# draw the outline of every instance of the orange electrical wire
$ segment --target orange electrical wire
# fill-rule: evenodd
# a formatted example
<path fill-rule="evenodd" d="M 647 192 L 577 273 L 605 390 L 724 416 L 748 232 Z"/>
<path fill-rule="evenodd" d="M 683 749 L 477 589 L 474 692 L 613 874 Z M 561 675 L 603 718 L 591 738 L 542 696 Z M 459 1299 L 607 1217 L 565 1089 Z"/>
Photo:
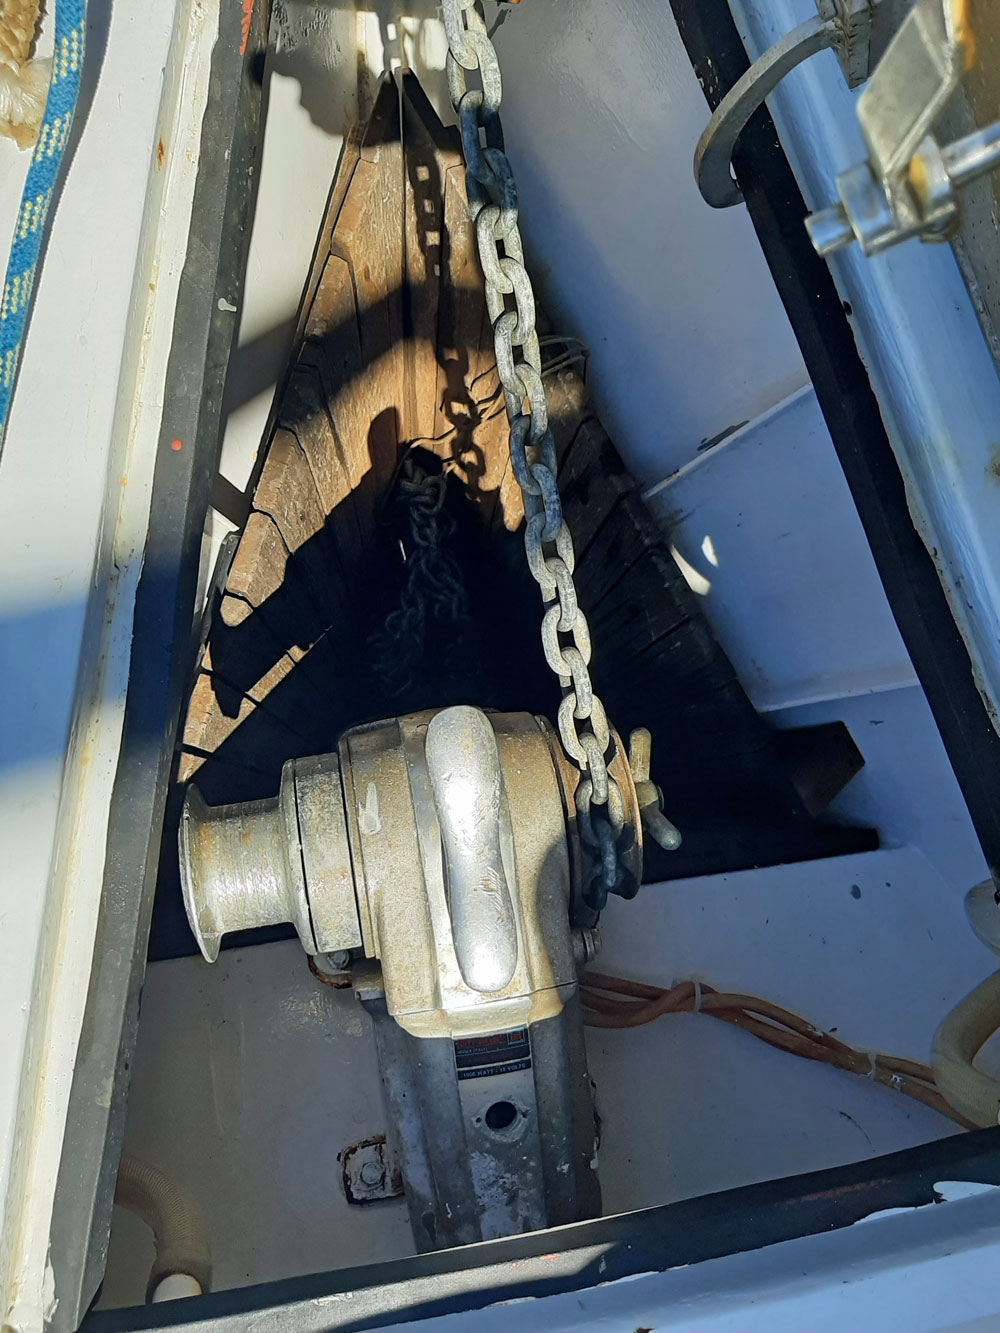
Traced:
<path fill-rule="evenodd" d="M 706 984 L 683 980 L 669 990 L 598 972 L 586 972 L 581 979 L 581 993 L 586 1010 L 585 1020 L 588 1026 L 617 1029 L 643 1025 L 668 1013 L 701 1012 L 739 1027 L 763 1041 L 790 1054 L 822 1062 L 877 1081 L 919 1101 L 967 1129 L 977 1127 L 953 1109 L 937 1089 L 931 1066 L 902 1057 L 859 1050 L 814 1026 L 804 1018 L 769 1001 L 748 995 L 720 992 Z"/>

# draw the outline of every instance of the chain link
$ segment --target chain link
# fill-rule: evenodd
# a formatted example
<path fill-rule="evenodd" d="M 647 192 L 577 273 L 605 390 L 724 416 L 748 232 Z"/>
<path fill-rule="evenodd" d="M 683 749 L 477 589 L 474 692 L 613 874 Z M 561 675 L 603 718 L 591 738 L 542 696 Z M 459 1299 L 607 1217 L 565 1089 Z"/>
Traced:
<path fill-rule="evenodd" d="M 386 616 L 384 623 L 369 639 L 374 670 L 389 693 L 399 695 L 417 683 L 427 652 L 427 635 L 431 620 L 450 626 L 451 651 L 448 664 L 462 677 L 478 675 L 479 663 L 468 634 L 472 624 L 470 600 L 461 565 L 449 547 L 456 526 L 445 506 L 447 481 L 443 473 L 429 473 L 411 453 L 401 463 L 391 495 L 404 514 L 406 545 L 399 540 L 407 566 L 398 606 Z"/>
<path fill-rule="evenodd" d="M 443 0 L 443 16 L 449 47 L 447 73 L 450 96 L 458 118 L 466 166 L 466 188 L 486 285 L 487 306 L 493 326 L 497 366 L 510 426 L 511 463 L 524 500 L 526 557 L 545 604 L 541 635 L 546 662 L 560 679 L 564 694 L 557 721 L 561 744 L 583 773 L 575 794 L 579 831 L 596 865 L 586 897 L 591 907 L 601 910 L 609 892 L 635 892 L 626 882 L 619 850 L 624 828 L 624 799 L 618 783 L 607 769 L 611 735 L 605 709 L 594 692 L 589 670 L 591 647 L 589 626 L 575 594 L 573 539 L 563 515 L 558 489 L 555 443 L 549 425 L 532 286 L 524 262 L 514 175 L 504 150 L 499 111 L 502 98 L 501 70 L 477 0 Z M 477 70 L 481 87 L 470 89 L 467 75 Z"/>

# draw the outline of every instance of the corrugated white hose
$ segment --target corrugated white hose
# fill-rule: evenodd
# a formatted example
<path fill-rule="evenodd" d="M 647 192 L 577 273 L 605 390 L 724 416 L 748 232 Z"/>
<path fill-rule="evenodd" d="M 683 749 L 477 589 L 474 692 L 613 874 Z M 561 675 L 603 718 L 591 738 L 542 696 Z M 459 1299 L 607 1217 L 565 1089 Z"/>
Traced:
<path fill-rule="evenodd" d="M 936 1031 L 932 1046 L 932 1061 L 937 1087 L 950 1104 L 973 1122 L 984 1127 L 996 1125 L 1000 1119 L 1000 1081 L 974 1067 L 974 1059 L 985 1043 L 1000 1027 L 1000 970 L 983 981 L 949 1012 Z"/>
<path fill-rule="evenodd" d="M 22 149 L 35 144 L 45 106 L 50 79 L 51 60 L 30 58 L 39 23 L 41 0 L 0 0 L 0 134 L 13 138 Z"/>
<path fill-rule="evenodd" d="M 210 1251 L 201 1212 L 192 1196 L 156 1167 L 129 1154 L 124 1154 L 121 1159 L 115 1193 L 115 1202 L 140 1216 L 153 1232 L 156 1255 L 147 1286 L 147 1301 L 161 1301 L 200 1293 L 210 1289 L 211 1269 Z"/>

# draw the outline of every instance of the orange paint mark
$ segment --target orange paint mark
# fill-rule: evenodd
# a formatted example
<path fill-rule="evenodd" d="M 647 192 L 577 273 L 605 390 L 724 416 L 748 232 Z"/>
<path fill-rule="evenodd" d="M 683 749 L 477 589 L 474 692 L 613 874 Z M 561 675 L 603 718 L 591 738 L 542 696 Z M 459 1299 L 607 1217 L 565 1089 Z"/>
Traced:
<path fill-rule="evenodd" d="M 965 70 L 973 69 L 977 62 L 977 51 L 976 38 L 971 19 L 969 0 L 951 0 L 948 6 L 953 32 L 963 52 Z"/>
<path fill-rule="evenodd" d="M 166 150 L 164 142 L 161 136 L 158 141 L 156 153 L 157 168 L 162 168 Z"/>
<path fill-rule="evenodd" d="M 170 448 L 174 451 L 180 451 L 183 447 L 183 441 L 179 438 L 174 438 L 170 444 Z"/>
<path fill-rule="evenodd" d="M 241 55 L 245 54 L 247 47 L 253 10 L 254 0 L 242 0 L 241 35 L 241 43 L 239 49 Z"/>

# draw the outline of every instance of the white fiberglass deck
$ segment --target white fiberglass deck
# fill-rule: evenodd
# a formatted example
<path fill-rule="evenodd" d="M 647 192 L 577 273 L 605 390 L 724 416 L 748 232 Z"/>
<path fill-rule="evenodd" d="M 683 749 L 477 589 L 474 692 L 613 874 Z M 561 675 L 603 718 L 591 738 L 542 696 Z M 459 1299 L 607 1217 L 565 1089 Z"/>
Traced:
<path fill-rule="evenodd" d="M 961 899 L 986 869 L 941 744 L 892 622 L 792 336 L 744 211 L 710 212 L 694 187 L 690 161 L 706 108 L 665 4 L 522 0 L 498 31 L 508 148 L 519 177 L 524 237 L 544 301 L 563 326 L 591 347 L 590 381 L 608 430 L 660 513 L 688 505 L 681 552 L 707 581 L 708 614 L 755 703 L 783 727 L 843 718 L 868 764 L 837 802 L 843 816 L 880 828 L 882 851 L 833 860 L 644 888 L 635 903 L 613 901 L 605 918 L 605 968 L 657 983 L 690 976 L 778 1000 L 855 1043 L 924 1059 L 939 1016 L 993 966 L 966 926 Z M 142 23 L 121 5 L 112 10 L 102 78 L 56 225 L 90 260 L 87 283 L 62 271 L 51 251 L 0 478 L 4 633 L 0 703 L 8 721 L 37 716 L 32 743 L 2 757 L 0 821 L 10 850 L 1 888 L 2 1029 L 13 1053 L 0 1084 L 1 1165 L 9 1162 L 23 1038 L 57 833 L 59 789 L 105 481 L 108 439 L 173 0 L 148 6 Z M 352 1210 L 343 1199 L 337 1153 L 384 1127 L 369 1021 L 349 992 L 332 992 L 311 978 L 297 942 L 225 952 L 213 969 L 196 957 L 151 965 L 147 976 L 125 1144 L 185 1182 L 206 1210 L 220 1288 L 409 1253 L 409 1229 L 401 1202 Z M 606 1211 L 617 1212 L 891 1151 L 955 1132 L 952 1123 L 867 1081 L 785 1056 L 705 1017 L 682 1015 L 630 1032 L 589 1032 L 588 1053 L 603 1125 L 600 1172 Z M 443 35 L 429 3 L 356 15 L 351 6 L 277 0 L 267 136 L 222 470 L 243 485 L 283 359 L 345 126 L 355 114 L 358 42 L 370 69 L 405 58 L 441 106 Z M 151 1248 L 141 1225 L 117 1209 L 103 1304 L 141 1301 Z M 113 238 L 89 189 L 113 161 L 120 214 Z M 33 671 L 25 649 L 37 620 L 51 672 Z M 20 181 L 12 151 L 0 205 L 13 211 Z M 904 1284 L 889 1328 L 916 1327 Z M 698 446 L 741 422 L 749 426 L 705 455 Z M 727 1329 L 757 1328 L 736 1299 Z M 57 360 L 71 386 L 56 402 L 50 380 Z M 741 482 L 748 449 L 754 449 L 752 495 Z M 702 562 L 703 537 L 711 536 L 717 565 Z M 54 1077 L 69 1079 L 71 1043 Z"/>

